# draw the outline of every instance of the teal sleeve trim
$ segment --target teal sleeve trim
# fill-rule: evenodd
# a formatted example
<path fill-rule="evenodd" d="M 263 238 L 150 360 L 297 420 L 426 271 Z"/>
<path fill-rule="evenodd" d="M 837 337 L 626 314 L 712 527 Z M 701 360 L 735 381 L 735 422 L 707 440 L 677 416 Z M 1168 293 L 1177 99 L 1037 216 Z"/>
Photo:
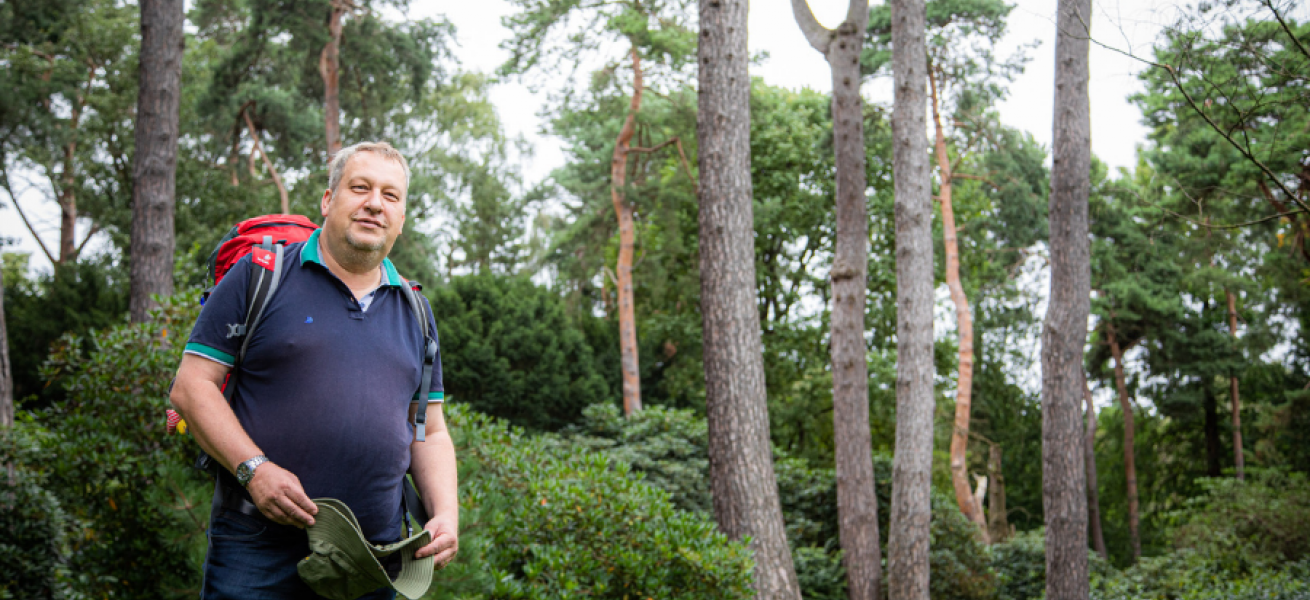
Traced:
<path fill-rule="evenodd" d="M 444 403 L 444 392 L 436 391 L 438 392 L 430 392 L 428 397 L 429 403 Z M 411 404 L 417 403 L 417 391 L 411 399 Z"/>
<path fill-rule="evenodd" d="M 216 349 L 197 343 L 187 343 L 183 352 L 201 356 L 230 367 L 232 367 L 235 361 L 234 356 Z"/>

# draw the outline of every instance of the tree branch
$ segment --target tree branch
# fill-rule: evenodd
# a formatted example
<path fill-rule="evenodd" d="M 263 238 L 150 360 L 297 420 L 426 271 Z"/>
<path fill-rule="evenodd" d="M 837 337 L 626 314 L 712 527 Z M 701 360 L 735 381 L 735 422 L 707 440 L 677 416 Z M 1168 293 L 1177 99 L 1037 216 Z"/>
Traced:
<path fill-rule="evenodd" d="M 794 16 L 803 34 L 811 46 L 826 56 L 832 39 L 833 31 L 828 29 L 818 22 L 808 4 L 807 0 L 791 0 Z M 867 8 L 865 12 L 867 20 Z"/>
<path fill-rule="evenodd" d="M 1288 36 L 1299 51 L 1310 61 L 1310 53 L 1295 35 L 1288 25 L 1279 11 L 1273 5 L 1272 0 L 1261 0 L 1261 3 L 1269 9 L 1274 15 L 1281 27 Z"/>
<path fill-rule="evenodd" d="M 100 225 L 93 222 L 91 227 L 81 243 L 77 247 L 74 253 L 74 257 L 79 257 L 83 249 L 93 236 L 101 230 Z"/>
<path fill-rule="evenodd" d="M 1227 141 L 1245 158 L 1260 169 L 1270 181 L 1271 181 L 1301 208 L 1301 212 L 1310 212 L 1310 207 L 1294 193 L 1286 187 L 1280 179 L 1261 161 L 1235 140 L 1206 114 L 1196 103 L 1179 78 L 1177 70 L 1173 66 L 1145 59 L 1123 50 L 1104 44 L 1087 34 L 1086 39 L 1103 48 L 1151 66 L 1163 69 L 1168 73 L 1175 86 L 1183 96 L 1188 106 L 1208 124 L 1212 129 Z"/>
<path fill-rule="evenodd" d="M 281 209 L 283 214 L 290 214 L 289 203 L 287 190 L 274 166 L 263 150 L 258 133 L 250 116 L 248 111 L 243 111 L 243 115 L 254 144 L 251 154 L 252 170 L 253 176 L 253 159 L 255 152 L 258 152 L 264 164 L 269 171 L 279 191 L 281 204 Z"/>
<path fill-rule="evenodd" d="M 0 181 L 9 195 L 13 206 L 31 235 L 52 265 L 58 264 L 58 262 L 37 233 L 33 225 L 21 208 L 16 196 L 13 191 L 10 182 L 7 169 L 0 168 Z"/>

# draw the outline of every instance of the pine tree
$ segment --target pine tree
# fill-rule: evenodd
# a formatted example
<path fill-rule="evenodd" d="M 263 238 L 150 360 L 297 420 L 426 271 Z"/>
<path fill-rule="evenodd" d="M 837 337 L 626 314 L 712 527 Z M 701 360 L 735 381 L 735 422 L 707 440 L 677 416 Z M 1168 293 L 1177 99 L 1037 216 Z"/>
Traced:
<path fill-rule="evenodd" d="M 1045 523 L 1046 595 L 1051 600 L 1085 600 L 1089 597 L 1086 489 L 1081 420 L 1083 351 L 1086 340 L 1090 290 L 1090 269 L 1088 215 L 1091 161 L 1088 80 L 1089 35 L 1091 0 L 1061 0 L 1058 5 L 1053 160 L 1049 217 L 1050 235 L 1051 294 L 1042 336 L 1042 407 L 1043 503 Z"/>

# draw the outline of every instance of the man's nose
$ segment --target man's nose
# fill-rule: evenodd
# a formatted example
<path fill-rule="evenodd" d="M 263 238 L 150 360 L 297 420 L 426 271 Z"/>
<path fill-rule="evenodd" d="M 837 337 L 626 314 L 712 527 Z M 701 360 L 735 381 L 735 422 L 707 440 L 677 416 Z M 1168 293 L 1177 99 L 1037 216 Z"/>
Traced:
<path fill-rule="evenodd" d="M 383 200 L 381 196 L 381 191 L 374 189 L 367 196 L 364 206 L 369 210 L 373 212 L 380 212 L 382 209 L 382 204 Z"/>

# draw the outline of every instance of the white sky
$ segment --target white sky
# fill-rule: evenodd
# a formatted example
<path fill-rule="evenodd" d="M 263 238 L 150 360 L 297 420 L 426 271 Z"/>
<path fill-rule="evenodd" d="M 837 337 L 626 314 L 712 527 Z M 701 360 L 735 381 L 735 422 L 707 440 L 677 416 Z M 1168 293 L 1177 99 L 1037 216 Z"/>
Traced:
<path fill-rule="evenodd" d="M 1000 105 L 1001 119 L 1008 125 L 1031 132 L 1039 142 L 1049 147 L 1052 128 L 1055 0 L 1018 0 L 1010 20 L 1010 33 L 998 54 L 1005 56 L 1021 43 L 1039 39 L 1041 45 L 1031 52 L 1027 69 L 1010 87 L 1010 97 Z M 1135 76 L 1143 68 L 1139 62 L 1093 45 L 1091 52 L 1092 151 L 1113 168 L 1134 165 L 1136 147 L 1144 141 L 1145 130 L 1140 123 L 1140 113 L 1126 98 L 1140 88 Z M 788 0 L 756 0 L 750 4 L 750 51 L 768 53 L 770 58 L 752 71 L 772 85 L 830 91 L 829 70 L 821 55 L 808 46 L 795 23 Z M 466 70 L 492 71 L 508 54 L 497 47 L 509 32 L 499 22 L 511 9 L 503 0 L 456 2 L 412 0 L 410 15 L 418 17 L 443 13 L 458 27 L 459 46 L 456 51 Z M 1107 44 L 1146 55 L 1161 27 L 1174 20 L 1176 0 L 1106 0 L 1094 2 L 1093 37 Z M 537 116 L 546 94 L 532 94 L 523 84 L 508 82 L 500 84 L 491 93 L 508 133 L 524 135 L 535 147 L 535 155 L 524 169 L 530 182 L 540 180 L 564 161 L 557 140 L 540 134 L 542 122 Z M 57 250 L 58 208 L 39 184 L 18 198 L 50 249 Z M 50 267 L 6 198 L 0 213 L 0 236 L 19 239 L 18 250 L 32 253 L 32 268 L 44 271 Z M 817 18 L 831 28 L 845 16 L 847 0 L 810 0 Z M 873 81 L 863 90 L 871 102 L 890 103 L 890 85 Z"/>

